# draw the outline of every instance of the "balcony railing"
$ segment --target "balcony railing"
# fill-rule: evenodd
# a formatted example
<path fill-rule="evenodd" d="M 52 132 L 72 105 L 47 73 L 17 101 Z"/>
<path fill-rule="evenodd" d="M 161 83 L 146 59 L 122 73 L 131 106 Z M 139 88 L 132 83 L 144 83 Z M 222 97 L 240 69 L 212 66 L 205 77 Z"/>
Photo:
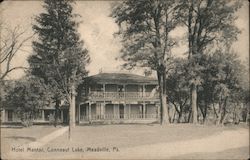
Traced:
<path fill-rule="evenodd" d="M 131 115 L 125 114 L 106 114 L 104 115 L 91 115 L 91 118 L 90 116 L 86 116 L 82 115 L 80 117 L 80 121 L 98 120 L 124 120 L 122 119 L 127 120 L 148 119 L 155 119 L 157 118 L 157 114 L 145 114 L 144 118 L 142 114 L 129 114 Z"/>
<path fill-rule="evenodd" d="M 147 98 L 158 98 L 158 94 L 157 93 L 153 94 L 150 92 L 143 92 L 145 93 L 141 92 L 104 92 L 92 91 L 89 93 L 89 97 L 92 98 L 115 99 L 130 99 Z"/>

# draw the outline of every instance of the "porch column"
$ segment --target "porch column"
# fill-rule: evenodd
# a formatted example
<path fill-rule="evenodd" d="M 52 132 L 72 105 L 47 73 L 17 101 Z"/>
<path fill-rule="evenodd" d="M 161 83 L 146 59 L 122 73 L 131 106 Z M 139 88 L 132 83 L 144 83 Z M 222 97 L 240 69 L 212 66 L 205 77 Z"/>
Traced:
<path fill-rule="evenodd" d="M 157 118 L 160 119 L 160 105 L 159 104 L 155 104 L 157 105 Z"/>
<path fill-rule="evenodd" d="M 113 118 L 115 118 L 115 105 L 117 104 L 113 104 Z"/>
<path fill-rule="evenodd" d="M 43 108 L 41 111 L 42 113 L 42 120 L 45 121 L 44 112 Z"/>
<path fill-rule="evenodd" d="M 96 112 L 95 110 L 96 116 L 95 114 L 95 119 L 99 119 L 99 116 L 102 114 L 100 113 L 101 111 L 101 104 L 100 104 L 96 102 L 95 103 L 95 108 Z M 98 112 L 98 108 L 99 110 L 100 112 Z"/>
<path fill-rule="evenodd" d="M 88 109 L 89 107 L 88 115 L 88 119 L 91 120 L 91 104 L 93 103 L 89 103 Z"/>
<path fill-rule="evenodd" d="M 122 98 L 126 99 L 126 90 L 125 89 L 126 85 L 124 83 L 123 87 L 124 91 L 123 94 L 124 92 L 124 97 Z"/>
<path fill-rule="evenodd" d="M 123 118 L 126 119 L 127 119 L 126 106 L 126 102 L 124 102 L 124 109 Z"/>
<path fill-rule="evenodd" d="M 103 95 L 105 101 L 106 93 L 105 82 L 103 85 Z"/>
<path fill-rule="evenodd" d="M 131 104 L 129 104 L 128 107 L 128 119 L 130 119 L 131 108 Z"/>
<path fill-rule="evenodd" d="M 1 112 L 1 118 L 2 122 L 5 122 L 5 110 L 4 108 Z"/>
<path fill-rule="evenodd" d="M 78 109 L 78 123 L 80 123 L 81 118 L 80 115 L 81 117 L 80 110 L 81 104 L 79 104 Z"/>
<path fill-rule="evenodd" d="M 88 92 L 91 93 L 91 87 L 89 85 Z"/>
<path fill-rule="evenodd" d="M 5 111 L 5 122 L 8 122 L 9 120 L 9 110 L 7 108 Z"/>
<path fill-rule="evenodd" d="M 145 92 L 145 85 L 143 83 L 143 92 L 142 96 L 143 98 L 146 97 Z"/>
<path fill-rule="evenodd" d="M 103 107 L 103 111 L 102 116 L 103 114 L 103 119 L 107 118 L 105 116 L 105 111 L 106 113 L 105 109 L 106 103 L 104 100 Z"/>
<path fill-rule="evenodd" d="M 146 106 L 144 101 L 143 103 L 143 119 L 147 118 L 145 116 L 146 110 Z"/>
<path fill-rule="evenodd" d="M 63 117 L 63 110 L 61 110 L 61 121 L 64 122 Z M 43 111 L 44 113 L 44 110 Z M 43 113 L 43 115 L 44 115 L 44 114 Z"/>
<path fill-rule="evenodd" d="M 105 102 L 101 103 L 100 104 L 100 118 L 103 119 L 104 119 L 104 110 Z"/>

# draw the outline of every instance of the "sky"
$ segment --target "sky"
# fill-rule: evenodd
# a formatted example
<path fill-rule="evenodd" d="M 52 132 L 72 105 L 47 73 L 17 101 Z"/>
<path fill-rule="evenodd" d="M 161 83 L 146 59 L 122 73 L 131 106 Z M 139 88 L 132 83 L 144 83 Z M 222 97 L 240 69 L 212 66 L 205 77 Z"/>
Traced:
<path fill-rule="evenodd" d="M 121 70 L 122 60 L 117 59 L 120 55 L 121 44 L 119 39 L 115 38 L 113 34 L 118 31 L 118 27 L 113 18 L 109 16 L 111 11 L 111 1 L 77 1 L 74 5 L 74 12 L 81 15 L 81 20 L 83 21 L 79 27 L 79 31 L 87 49 L 89 50 L 89 54 L 91 59 L 91 63 L 87 67 L 91 75 L 99 73 L 101 69 L 103 72 L 117 72 Z M 13 1 L 9 0 L 1 3 L 0 6 L 0 17 L 6 26 L 12 28 L 18 25 L 21 30 L 25 30 L 27 36 L 32 34 L 32 24 L 34 24 L 34 17 L 44 11 L 42 7 L 43 1 L 19 1 L 17 0 Z M 241 30 L 241 33 L 238 37 L 238 41 L 233 44 L 233 48 L 239 55 L 241 60 L 246 61 L 249 59 L 249 15 L 248 0 L 241 0 L 245 2 L 243 6 L 237 13 L 238 17 L 236 24 Z M 22 50 L 16 56 L 12 64 L 14 66 L 28 66 L 27 57 L 32 53 L 31 41 L 26 43 Z M 8 78 L 11 79 L 16 79 L 21 77 L 25 74 L 22 70 L 18 70 L 11 73 Z M 178 46 L 173 49 L 173 54 L 180 55 L 185 52 L 186 47 Z M 174 36 L 179 37 L 185 33 L 184 29 L 178 28 L 171 34 Z M 140 74 L 137 70 L 132 73 Z"/>

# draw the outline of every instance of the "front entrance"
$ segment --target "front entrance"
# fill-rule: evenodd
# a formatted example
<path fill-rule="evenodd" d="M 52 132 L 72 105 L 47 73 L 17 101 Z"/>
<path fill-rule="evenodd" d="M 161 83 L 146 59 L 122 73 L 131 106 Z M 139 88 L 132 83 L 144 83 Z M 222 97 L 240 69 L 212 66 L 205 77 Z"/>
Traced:
<path fill-rule="evenodd" d="M 8 114 L 8 121 L 11 122 L 13 121 L 13 111 L 11 110 L 6 111 L 8 112 L 7 116 Z"/>
<path fill-rule="evenodd" d="M 123 104 L 119 104 L 119 115 L 120 119 L 124 119 L 124 105 Z"/>
<path fill-rule="evenodd" d="M 105 107 L 105 118 L 110 120 L 114 118 L 114 104 L 106 104 Z"/>
<path fill-rule="evenodd" d="M 88 105 L 87 104 L 84 104 L 80 105 L 80 109 L 79 107 L 80 111 L 79 109 L 80 115 L 80 121 L 88 121 L 88 117 L 89 119 L 88 114 Z"/>

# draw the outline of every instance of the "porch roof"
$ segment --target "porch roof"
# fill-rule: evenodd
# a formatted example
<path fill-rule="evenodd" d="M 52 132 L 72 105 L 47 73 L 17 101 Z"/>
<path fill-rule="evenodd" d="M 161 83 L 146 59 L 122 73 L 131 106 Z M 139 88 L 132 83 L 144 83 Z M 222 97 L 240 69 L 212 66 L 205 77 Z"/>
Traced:
<path fill-rule="evenodd" d="M 149 77 L 142 76 L 133 74 L 119 73 L 99 73 L 99 74 L 87 77 L 86 79 L 87 81 L 103 83 L 124 84 L 132 84 L 136 83 L 136 84 L 140 83 L 149 84 L 153 84 L 157 85 L 157 80 L 153 78 Z"/>

